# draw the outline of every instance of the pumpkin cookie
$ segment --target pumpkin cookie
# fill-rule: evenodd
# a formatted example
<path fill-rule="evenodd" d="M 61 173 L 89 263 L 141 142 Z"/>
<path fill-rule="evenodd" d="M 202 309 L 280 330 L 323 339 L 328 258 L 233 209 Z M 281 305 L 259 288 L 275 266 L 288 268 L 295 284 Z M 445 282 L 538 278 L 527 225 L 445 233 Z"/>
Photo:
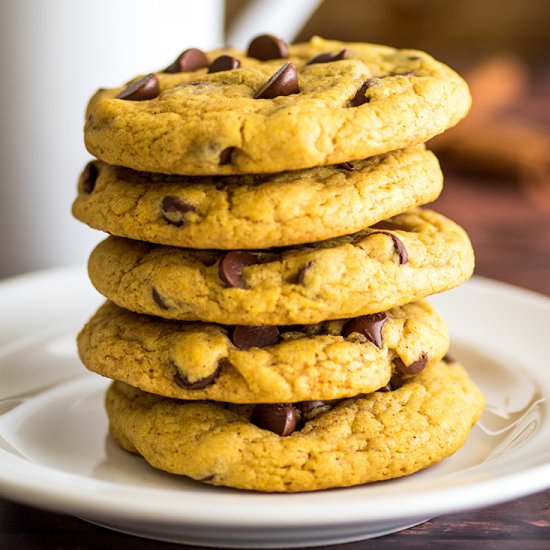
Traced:
<path fill-rule="evenodd" d="M 443 179 L 436 157 L 422 145 L 346 164 L 276 174 L 223 177 L 171 176 L 149 173 L 142 173 L 96 161 L 89 164 L 80 176 L 78 196 L 73 205 L 74 216 L 94 228 L 122 237 L 175 246 L 204 249 L 256 249 L 312 242 L 352 233 L 403 211 L 435 200 L 441 191 Z"/>
<path fill-rule="evenodd" d="M 229 326 L 201 323 L 170 321 L 126 311 L 109 302 L 102 306 L 79 334 L 78 345 L 81 360 L 90 370 L 158 395 L 186 399 L 207 399 L 237 403 L 270 403 L 343 398 L 374 391 L 387 384 L 394 372 L 418 372 L 427 365 L 440 360 L 448 349 L 448 334 L 443 320 L 427 302 L 423 301 L 373 315 L 312 325 L 279 327 L 273 326 Z"/>
<path fill-rule="evenodd" d="M 188 49 L 173 63 L 161 71 L 137 78 L 124 87 L 98 90 L 88 105 L 85 129 L 85 145 L 93 155 L 107 163 L 150 172 L 191 175 L 236 174 L 276 172 L 353 161 L 422 143 L 457 123 L 469 111 L 471 98 L 465 81 L 448 67 L 421 51 L 396 49 L 373 44 L 330 41 L 315 37 L 310 42 L 288 46 L 274 36 L 254 41 L 246 51 L 222 49 L 206 53 Z"/>
<path fill-rule="evenodd" d="M 116 381 L 107 392 L 106 405 L 112 435 L 124 449 L 141 455 L 155 468 L 211 484 L 258 491 L 297 492 L 356 485 L 404 476 L 436 463 L 458 450 L 464 443 L 484 406 L 483 396 L 459 364 L 440 362 L 429 367 L 419 374 L 402 380 L 391 390 L 343 400 L 338 403 L 303 403 L 271 405 L 234 405 L 205 401 L 184 401 L 156 396 Z"/>
<path fill-rule="evenodd" d="M 384 311 L 454 287 L 470 277 L 474 266 L 474 254 L 466 233 L 454 222 L 430 210 L 414 209 L 354 234 L 305 246 L 259 252 L 232 251 L 228 253 L 183 249 L 112 237 L 100 243 L 92 253 L 89 262 L 90 279 L 98 291 L 121 307 L 134 311 L 172 319 L 209 321 L 223 324 L 262 325 L 311 324 L 331 319 L 348 318 Z"/>

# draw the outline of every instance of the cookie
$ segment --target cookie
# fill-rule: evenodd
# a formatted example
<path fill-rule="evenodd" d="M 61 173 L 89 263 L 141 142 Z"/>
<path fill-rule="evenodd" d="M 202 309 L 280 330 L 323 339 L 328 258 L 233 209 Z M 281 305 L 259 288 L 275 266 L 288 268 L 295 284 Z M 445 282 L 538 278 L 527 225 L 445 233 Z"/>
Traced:
<path fill-rule="evenodd" d="M 72 208 L 75 217 L 95 228 L 118 236 L 168 245 L 196 248 L 231 249 L 250 249 L 293 245 L 321 240 L 352 233 L 410 208 L 435 200 L 441 191 L 443 178 L 436 157 L 422 145 L 351 163 L 276 174 L 224 177 L 189 177 L 142 173 L 96 161 L 86 167 L 79 180 L 79 194 Z"/>
<path fill-rule="evenodd" d="M 441 215 L 427 209 L 414 209 L 354 234 L 305 246 L 259 252 L 234 251 L 228 252 L 191 250 L 157 245 L 110 236 L 96 247 L 89 258 L 89 277 L 98 291 L 121 307 L 135 312 L 182 320 L 199 320 L 225 324 L 260 325 L 311 324 L 331 319 L 348 318 L 384 311 L 457 286 L 471 275 L 474 264 L 473 250 L 466 234 L 458 225 Z"/>
<path fill-rule="evenodd" d="M 336 320 L 315 325 L 279 327 L 271 326 L 249 327 L 170 321 L 129 312 L 109 302 L 101 307 L 79 334 L 78 347 L 81 360 L 87 368 L 109 378 L 119 380 L 154 394 L 184 399 L 206 399 L 239 403 L 272 403 L 349 397 L 377 390 L 388 383 L 394 371 L 405 372 L 417 371 L 442 358 L 448 349 L 448 333 L 443 321 L 426 300 L 377 314 L 346 320 Z"/>
<path fill-rule="evenodd" d="M 462 446 L 484 407 L 484 397 L 459 364 L 440 362 L 405 380 L 398 389 L 344 400 L 334 406 L 330 403 L 309 421 L 307 413 L 308 404 L 269 406 L 226 405 L 210 401 L 186 401 L 164 398 L 135 389 L 117 381 L 107 390 L 106 405 L 112 435 L 124 449 L 139 454 L 155 468 L 211 484 L 260 491 L 288 492 L 307 491 L 356 485 L 404 476 L 436 463 L 452 454 Z"/>
<path fill-rule="evenodd" d="M 88 104 L 85 128 L 85 145 L 93 155 L 109 164 L 158 173 L 192 175 L 237 174 L 278 172 L 353 161 L 422 143 L 457 123 L 469 111 L 471 99 L 467 84 L 452 70 L 423 52 L 362 43 L 344 43 L 315 37 L 309 42 L 286 47 L 274 38 L 267 38 L 262 45 L 247 50 L 223 49 L 203 54 L 187 51 L 165 70 L 137 78 L 125 86 L 97 91 Z"/>

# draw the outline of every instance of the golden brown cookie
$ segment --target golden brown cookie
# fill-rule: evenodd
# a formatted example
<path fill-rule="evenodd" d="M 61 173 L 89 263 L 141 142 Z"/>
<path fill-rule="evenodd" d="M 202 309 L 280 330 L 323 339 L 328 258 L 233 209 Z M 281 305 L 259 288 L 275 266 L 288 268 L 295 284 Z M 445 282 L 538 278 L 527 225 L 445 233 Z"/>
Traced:
<path fill-rule="evenodd" d="M 89 276 L 97 290 L 121 307 L 140 313 L 181 320 L 199 320 L 227 324 L 260 325 L 312 324 L 329 319 L 348 318 L 387 310 L 454 287 L 470 277 L 474 266 L 474 257 L 471 244 L 465 232 L 452 221 L 430 210 L 414 209 L 358 233 L 305 246 L 261 252 L 232 251 L 227 253 L 176 248 L 111 237 L 98 245 L 89 259 Z"/>
<path fill-rule="evenodd" d="M 269 406 L 226 405 L 209 401 L 184 401 L 156 396 L 115 381 L 107 393 L 106 404 L 112 436 L 124 449 L 141 455 L 155 468 L 211 484 L 260 491 L 288 492 L 307 491 L 354 485 L 404 476 L 436 463 L 452 454 L 462 446 L 484 407 L 484 397 L 459 364 L 440 362 L 405 380 L 394 391 L 378 392 L 321 407 L 320 414 L 308 415 L 309 404 Z"/>
<path fill-rule="evenodd" d="M 373 44 L 327 41 L 315 36 L 310 42 L 272 50 L 270 43 L 247 51 L 220 49 L 201 56 L 187 53 L 165 70 L 137 78 L 127 85 L 112 89 L 101 89 L 92 98 L 88 106 L 85 129 L 85 145 L 93 155 L 110 164 L 158 173 L 191 175 L 265 173 L 299 169 L 357 160 L 422 143 L 457 123 L 469 110 L 471 98 L 465 81 L 448 67 L 423 52 L 397 49 Z M 229 56 L 229 62 L 215 62 L 220 56 Z"/>
<path fill-rule="evenodd" d="M 312 242 L 352 233 L 410 208 L 435 200 L 441 191 L 443 179 L 436 157 L 422 145 L 347 164 L 265 175 L 214 177 L 169 176 L 150 173 L 142 173 L 96 161 L 88 165 L 80 177 L 78 196 L 72 207 L 75 217 L 95 228 L 118 236 L 179 247 L 225 249 L 256 249 Z"/>
<path fill-rule="evenodd" d="M 283 327 L 268 326 L 252 327 L 232 327 L 214 324 L 170 321 L 126 311 L 108 302 L 101 307 L 79 334 L 78 345 L 80 358 L 86 367 L 104 376 L 125 382 L 153 394 L 184 399 L 207 399 L 237 403 L 268 403 L 336 399 L 374 391 L 386 385 L 394 372 L 416 372 L 442 358 L 448 349 L 448 336 L 445 324 L 428 302 L 423 301 L 373 315 L 312 325 Z"/>

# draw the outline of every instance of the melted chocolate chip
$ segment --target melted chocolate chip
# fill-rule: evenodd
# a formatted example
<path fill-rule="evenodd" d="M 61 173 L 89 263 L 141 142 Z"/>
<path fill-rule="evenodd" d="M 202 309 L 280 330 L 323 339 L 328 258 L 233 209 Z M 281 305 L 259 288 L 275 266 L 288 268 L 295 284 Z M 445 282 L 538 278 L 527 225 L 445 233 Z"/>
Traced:
<path fill-rule="evenodd" d="M 133 82 L 117 95 L 116 98 L 132 101 L 140 101 L 152 99 L 158 96 L 160 92 L 159 81 L 157 76 L 153 72 Z"/>
<path fill-rule="evenodd" d="M 385 234 L 391 237 L 395 251 L 397 252 L 399 259 L 399 264 L 402 265 L 408 263 L 408 254 L 405 246 L 401 240 L 395 235 L 386 231 L 378 231 L 373 234 L 380 233 Z"/>
<path fill-rule="evenodd" d="M 291 63 L 287 63 L 280 68 L 264 85 L 256 94 L 253 98 L 258 99 L 272 99 L 281 96 L 286 96 L 299 93 L 299 85 L 297 72 L 295 66 Z"/>
<path fill-rule="evenodd" d="M 210 66 L 207 72 L 210 74 L 220 72 L 236 69 L 240 67 L 240 61 L 232 56 L 226 55 L 222 55 L 215 59 Z"/>
<path fill-rule="evenodd" d="M 402 265 L 408 263 L 408 254 L 404 244 L 398 237 L 393 234 L 390 234 L 391 238 L 392 238 L 394 247 L 399 257 L 399 264 Z"/>
<path fill-rule="evenodd" d="M 365 95 L 367 90 L 372 87 L 380 85 L 380 80 L 377 78 L 369 78 L 363 83 L 355 95 L 351 100 L 349 104 L 350 107 L 357 107 L 370 102 L 370 97 Z"/>
<path fill-rule="evenodd" d="M 219 257 L 219 253 L 212 251 L 207 251 L 203 250 L 195 257 L 203 266 L 209 267 L 215 265 Z"/>
<path fill-rule="evenodd" d="M 296 280 L 297 280 L 297 284 L 304 285 L 305 277 L 306 274 L 313 265 L 313 261 L 308 261 L 298 274 Z"/>
<path fill-rule="evenodd" d="M 410 375 L 414 375 L 420 373 L 426 366 L 428 362 L 428 357 L 426 353 L 422 352 L 419 359 L 406 366 L 400 357 L 394 358 L 393 362 L 395 366 L 401 373 Z"/>
<path fill-rule="evenodd" d="M 171 224 L 179 227 L 183 224 L 184 218 L 186 213 L 196 211 L 195 206 L 176 196 L 164 196 L 161 202 L 161 211 L 164 218 Z"/>
<path fill-rule="evenodd" d="M 288 47 L 285 41 L 274 35 L 268 34 L 256 36 L 248 46 L 247 56 L 263 61 L 268 60 L 288 57 Z"/>
<path fill-rule="evenodd" d="M 81 191 L 87 194 L 91 194 L 95 188 L 96 183 L 98 175 L 98 171 L 97 167 L 94 162 L 89 162 L 84 169 L 81 176 Z"/>
<path fill-rule="evenodd" d="M 354 165 L 350 162 L 345 162 L 341 163 L 337 166 L 347 171 L 355 171 L 355 169 Z"/>
<path fill-rule="evenodd" d="M 165 310 L 169 309 L 168 305 L 166 304 L 160 295 L 155 287 L 153 287 L 152 290 L 152 297 L 154 301 L 160 308 Z"/>
<path fill-rule="evenodd" d="M 347 336 L 354 332 L 362 334 L 379 349 L 382 349 L 383 345 L 381 331 L 384 324 L 387 320 L 387 315 L 383 312 L 374 314 L 366 315 L 351 319 L 344 324 L 342 328 L 342 336 L 346 337 Z"/>
<path fill-rule="evenodd" d="M 275 326 L 239 326 L 234 326 L 231 338 L 234 345 L 238 348 L 242 350 L 248 349 L 252 347 L 265 347 L 273 345 L 277 343 L 279 338 L 279 329 Z"/>
<path fill-rule="evenodd" d="M 230 163 L 232 154 L 235 148 L 236 147 L 227 147 L 220 152 L 219 159 L 219 164 L 221 165 L 225 165 Z"/>
<path fill-rule="evenodd" d="M 375 391 L 382 392 L 389 392 L 393 391 L 393 389 L 391 383 L 389 383 L 384 386 L 380 388 L 377 390 Z"/>
<path fill-rule="evenodd" d="M 370 98 L 365 96 L 365 94 L 369 86 L 365 81 L 361 86 L 353 98 L 351 99 L 350 104 L 351 107 L 357 107 L 369 102 L 370 102 Z"/>
<path fill-rule="evenodd" d="M 309 60 L 305 65 L 310 65 L 314 64 L 331 62 L 348 59 L 349 54 L 349 50 L 346 48 L 335 54 L 331 53 L 323 53 L 316 56 Z"/>
<path fill-rule="evenodd" d="M 221 364 L 218 364 L 216 368 L 213 373 L 203 378 L 191 383 L 185 374 L 180 371 L 176 366 L 175 368 L 175 372 L 173 376 L 173 379 L 176 384 L 185 389 L 195 390 L 198 389 L 203 389 L 208 386 L 212 384 L 216 379 L 220 372 L 221 368 Z"/>
<path fill-rule="evenodd" d="M 215 474 L 211 474 L 209 475 L 199 479 L 199 481 L 206 482 L 211 481 L 215 478 Z"/>
<path fill-rule="evenodd" d="M 252 412 L 251 422 L 262 429 L 268 430 L 282 436 L 290 435 L 296 428 L 299 417 L 299 411 L 294 405 L 290 404 L 260 404 L 255 406 Z"/>
<path fill-rule="evenodd" d="M 176 60 L 168 67 L 163 71 L 166 73 L 191 72 L 209 65 L 208 60 L 205 54 L 202 50 L 196 48 L 192 48 L 186 50 L 180 54 Z"/>
<path fill-rule="evenodd" d="M 258 264 L 260 262 L 257 256 L 248 252 L 240 251 L 232 251 L 223 255 L 219 262 L 218 272 L 221 280 L 225 283 L 227 287 L 234 288 L 239 288 L 243 289 L 247 288 L 246 284 L 242 277 L 242 269 L 247 266 Z"/>

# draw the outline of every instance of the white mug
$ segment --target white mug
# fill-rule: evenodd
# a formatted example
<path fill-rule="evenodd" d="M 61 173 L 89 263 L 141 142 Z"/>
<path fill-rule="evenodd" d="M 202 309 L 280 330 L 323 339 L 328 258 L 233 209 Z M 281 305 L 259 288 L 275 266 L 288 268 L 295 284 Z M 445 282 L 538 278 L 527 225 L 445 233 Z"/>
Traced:
<path fill-rule="evenodd" d="M 116 86 L 136 75 L 155 70 L 170 63 L 184 49 L 191 47 L 210 49 L 228 42 L 241 47 L 253 36 L 262 32 L 272 32 L 290 41 L 318 4 L 320 0 L 256 0 L 237 20 L 226 38 L 223 34 L 224 0 L 0 0 L 0 28 L 2 91 L 0 106 L 0 277 L 51 266 L 85 261 L 95 243 L 105 236 L 71 218 L 70 208 L 75 195 L 78 175 L 90 157 L 84 148 L 82 131 L 87 100 L 98 87 Z"/>

